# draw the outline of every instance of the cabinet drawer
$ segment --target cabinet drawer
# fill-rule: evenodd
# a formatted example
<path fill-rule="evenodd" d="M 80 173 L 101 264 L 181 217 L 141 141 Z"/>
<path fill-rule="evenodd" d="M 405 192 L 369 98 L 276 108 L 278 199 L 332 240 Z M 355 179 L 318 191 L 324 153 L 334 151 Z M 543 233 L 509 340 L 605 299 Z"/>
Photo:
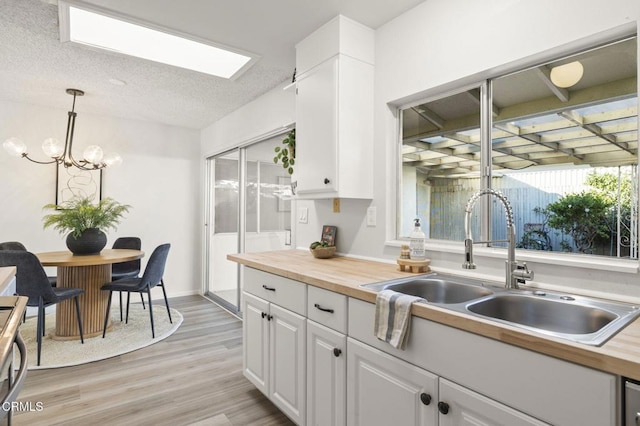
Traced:
<path fill-rule="evenodd" d="M 307 285 L 304 283 L 247 267 L 244 272 L 244 291 L 248 292 L 259 297 L 304 316 L 306 316 Z"/>
<path fill-rule="evenodd" d="M 308 286 L 308 299 L 307 306 L 308 318 L 327 327 L 346 334 L 347 330 L 347 296 L 337 293 L 316 287 Z"/>

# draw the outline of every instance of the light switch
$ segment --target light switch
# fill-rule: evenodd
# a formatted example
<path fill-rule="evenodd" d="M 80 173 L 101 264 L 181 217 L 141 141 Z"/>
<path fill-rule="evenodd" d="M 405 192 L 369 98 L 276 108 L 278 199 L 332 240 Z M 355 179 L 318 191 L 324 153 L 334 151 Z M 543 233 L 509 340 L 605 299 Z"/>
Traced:
<path fill-rule="evenodd" d="M 372 206 L 367 209 L 367 226 L 374 227 L 376 226 L 377 215 L 376 206 Z"/>
<path fill-rule="evenodd" d="M 307 224 L 308 222 L 308 208 L 306 207 L 302 207 L 298 208 L 298 222 L 303 224 Z"/>

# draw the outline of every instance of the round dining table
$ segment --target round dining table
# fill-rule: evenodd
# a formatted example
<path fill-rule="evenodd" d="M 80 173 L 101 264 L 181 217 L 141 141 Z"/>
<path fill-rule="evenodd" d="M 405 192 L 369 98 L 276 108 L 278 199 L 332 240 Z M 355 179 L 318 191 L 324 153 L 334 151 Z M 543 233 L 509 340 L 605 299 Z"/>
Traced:
<path fill-rule="evenodd" d="M 82 288 L 85 292 L 79 298 L 79 302 L 83 325 L 84 337 L 94 337 L 102 334 L 105 313 L 110 292 L 101 290 L 101 286 L 111 281 L 112 264 L 140 259 L 144 256 L 144 252 L 140 250 L 122 249 L 104 249 L 99 254 L 89 255 L 75 255 L 69 251 L 42 252 L 36 254 L 43 266 L 57 266 L 57 287 L 67 287 Z M 56 305 L 56 323 L 54 339 L 61 340 L 80 339 L 75 308 L 72 300 L 66 300 Z M 109 328 L 111 323 L 110 317 L 107 328 Z"/>

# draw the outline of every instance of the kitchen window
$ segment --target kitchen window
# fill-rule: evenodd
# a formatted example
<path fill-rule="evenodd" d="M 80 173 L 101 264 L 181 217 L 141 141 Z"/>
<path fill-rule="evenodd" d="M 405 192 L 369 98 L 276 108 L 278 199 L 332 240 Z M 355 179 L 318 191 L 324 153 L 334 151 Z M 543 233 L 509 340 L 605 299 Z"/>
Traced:
<path fill-rule="evenodd" d="M 464 240 L 464 206 L 472 194 L 482 188 L 491 187 L 505 194 L 514 209 L 517 245 L 519 249 L 638 259 L 638 155 L 637 38 L 632 37 L 496 78 L 412 105 L 401 110 L 401 175 L 399 192 L 398 237 L 408 238 L 415 216 L 420 218 L 429 239 L 459 241 Z M 475 207 L 471 225 L 473 235 L 485 239 L 503 239 L 506 226 L 502 204 L 486 198 L 486 203 Z M 573 81 L 558 81 L 564 70 Z"/>

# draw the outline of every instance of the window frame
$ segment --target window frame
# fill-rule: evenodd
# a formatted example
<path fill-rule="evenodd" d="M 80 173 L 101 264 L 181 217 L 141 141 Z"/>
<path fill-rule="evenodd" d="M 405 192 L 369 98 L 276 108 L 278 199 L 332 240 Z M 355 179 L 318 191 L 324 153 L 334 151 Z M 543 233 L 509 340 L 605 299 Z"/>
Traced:
<path fill-rule="evenodd" d="M 403 169 L 402 158 L 403 136 L 403 110 L 450 96 L 471 89 L 480 88 L 481 188 L 490 188 L 493 170 L 491 158 L 491 152 L 493 120 L 491 114 L 493 80 L 531 68 L 575 55 L 588 50 L 599 48 L 629 38 L 635 37 L 638 44 L 638 33 L 635 25 L 618 28 L 607 36 L 594 37 L 576 42 L 571 46 L 562 46 L 549 53 L 537 55 L 495 69 L 493 73 L 483 73 L 473 81 L 468 79 L 463 83 L 452 82 L 423 92 L 421 96 L 413 95 L 407 103 L 402 101 L 388 104 L 396 125 L 396 138 L 394 146 L 396 184 L 393 190 L 396 196 L 389 199 L 395 199 L 393 229 L 388 232 L 388 240 L 384 245 L 398 247 L 407 242 L 406 238 L 401 238 L 403 206 L 402 200 L 403 192 Z M 544 264 L 603 270 L 636 274 L 640 268 L 640 259 L 630 259 L 595 255 L 541 251 L 518 249 L 517 254 L 518 260 L 529 261 Z M 462 241 L 446 240 L 438 240 L 427 238 L 426 250 L 447 253 L 463 253 Z M 490 230 L 490 207 L 488 203 L 479 203 L 474 214 L 481 214 L 482 226 L 482 239 L 487 241 Z M 473 249 L 476 255 L 494 258 L 505 258 L 505 247 L 490 247 L 479 246 Z M 640 109 L 640 90 L 636 89 L 636 101 Z M 640 66 L 639 62 L 636 69 L 636 79 Z M 640 113 L 637 118 L 640 130 Z M 640 161 L 640 149 L 636 158 Z"/>

